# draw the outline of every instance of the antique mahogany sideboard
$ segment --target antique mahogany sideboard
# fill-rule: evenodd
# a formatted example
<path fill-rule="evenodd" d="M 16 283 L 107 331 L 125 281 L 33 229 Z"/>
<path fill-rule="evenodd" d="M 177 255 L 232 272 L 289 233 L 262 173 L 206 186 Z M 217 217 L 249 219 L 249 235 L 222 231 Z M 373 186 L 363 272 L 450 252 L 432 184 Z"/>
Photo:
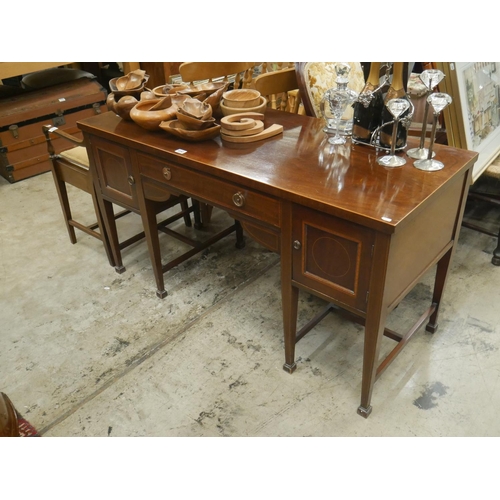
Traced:
<path fill-rule="evenodd" d="M 113 162 L 134 180 L 123 186 L 124 193 L 115 192 L 115 196 L 126 196 L 140 207 L 152 262 L 160 260 L 157 229 L 147 222 L 153 220 L 148 202 L 163 193 L 183 194 L 222 209 L 241 222 L 247 234 L 281 256 L 281 279 L 285 350 L 285 371 L 295 371 L 295 343 L 321 319 L 321 314 L 297 333 L 297 313 L 299 288 L 327 300 L 328 304 L 355 317 L 365 325 L 360 415 L 368 418 L 374 382 L 424 322 L 428 331 L 436 331 L 438 313 L 454 248 L 457 240 L 476 153 L 435 144 L 436 157 L 446 165 L 442 171 L 426 172 L 414 168 L 410 159 L 403 167 L 388 169 L 376 164 L 377 154 L 372 148 L 354 145 L 330 146 L 322 130 L 323 122 L 315 118 L 270 110 L 265 114 L 265 127 L 277 122 L 285 127 L 283 134 L 263 141 L 244 144 L 225 143 L 221 138 L 199 143 L 182 142 L 162 132 L 150 132 L 109 112 L 78 122 L 87 142 L 93 175 L 98 177 L 100 162 Z M 402 335 L 385 328 L 387 316 L 433 265 L 436 273 L 432 302 L 412 329 Z M 379 363 L 379 348 L 383 334 L 398 342 L 386 358 Z M 158 288 L 163 286 L 163 274 L 155 276 Z M 409 148 L 417 145 L 417 139 L 409 138 Z M 112 190 L 105 195 L 112 198 Z"/>

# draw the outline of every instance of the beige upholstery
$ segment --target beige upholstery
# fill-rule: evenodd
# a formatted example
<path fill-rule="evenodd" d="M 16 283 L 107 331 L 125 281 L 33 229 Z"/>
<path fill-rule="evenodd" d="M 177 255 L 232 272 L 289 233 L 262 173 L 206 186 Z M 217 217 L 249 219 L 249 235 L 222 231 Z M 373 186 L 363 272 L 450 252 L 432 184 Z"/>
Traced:
<path fill-rule="evenodd" d="M 70 161 L 75 163 L 84 168 L 89 169 L 89 160 L 87 151 L 86 147 L 82 146 L 78 146 L 76 147 L 59 153 L 59 156 Z"/>
<path fill-rule="evenodd" d="M 307 114 L 311 116 L 322 117 L 320 109 L 320 103 L 326 91 L 337 86 L 336 81 L 337 76 L 335 69 L 336 62 L 306 62 L 304 63 L 296 63 L 297 77 L 304 107 Z M 351 68 L 349 76 L 349 88 L 359 93 L 363 89 L 365 82 L 363 71 L 360 62 L 347 62 Z M 349 107 L 343 117 L 344 120 L 352 119 L 353 109 Z"/>

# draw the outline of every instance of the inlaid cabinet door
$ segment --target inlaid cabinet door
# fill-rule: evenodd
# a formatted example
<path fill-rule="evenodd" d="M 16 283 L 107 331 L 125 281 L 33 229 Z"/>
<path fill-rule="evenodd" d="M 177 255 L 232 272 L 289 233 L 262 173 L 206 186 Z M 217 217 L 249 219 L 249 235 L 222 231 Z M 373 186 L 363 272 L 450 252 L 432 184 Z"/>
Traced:
<path fill-rule="evenodd" d="M 375 235 L 374 231 L 354 223 L 297 205 L 293 207 L 293 228 L 292 232 L 293 256 L 293 281 L 318 291 L 340 305 L 344 304 L 361 311 L 366 311 L 371 264 Z"/>
<path fill-rule="evenodd" d="M 138 205 L 136 179 L 137 175 L 133 175 L 133 169 L 130 152 L 129 148 L 120 145 L 116 143 L 107 141 L 97 137 L 91 136 L 89 140 L 94 160 L 99 183 L 103 196 L 110 201 L 115 202 L 134 209 L 139 209 Z"/>

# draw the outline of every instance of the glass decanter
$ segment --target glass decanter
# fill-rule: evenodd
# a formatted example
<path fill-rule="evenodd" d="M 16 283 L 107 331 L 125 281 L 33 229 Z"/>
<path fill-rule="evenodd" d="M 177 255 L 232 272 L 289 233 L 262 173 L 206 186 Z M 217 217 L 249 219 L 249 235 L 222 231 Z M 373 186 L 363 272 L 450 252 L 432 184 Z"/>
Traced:
<path fill-rule="evenodd" d="M 334 133 L 333 137 L 328 138 L 328 142 L 331 144 L 345 144 L 346 140 L 345 136 L 341 136 L 339 132 L 339 127 L 340 121 L 346 109 L 350 102 L 350 95 L 345 90 L 339 89 L 330 89 L 325 95 L 324 115 L 327 120 L 328 126 L 328 134 Z"/>
<path fill-rule="evenodd" d="M 338 124 L 332 114 L 327 103 L 331 92 L 338 90 L 342 91 L 349 97 L 349 101 L 343 113 L 344 114 L 348 106 L 353 104 L 358 99 L 358 93 L 353 90 L 348 88 L 349 78 L 349 74 L 352 68 L 346 63 L 337 63 L 335 66 L 337 87 L 328 90 L 320 103 L 320 110 L 326 122 L 324 132 L 329 133 L 341 133 L 348 136 L 352 134 L 352 130 L 353 122 L 352 118 L 348 119 L 342 119 L 342 115 Z"/>

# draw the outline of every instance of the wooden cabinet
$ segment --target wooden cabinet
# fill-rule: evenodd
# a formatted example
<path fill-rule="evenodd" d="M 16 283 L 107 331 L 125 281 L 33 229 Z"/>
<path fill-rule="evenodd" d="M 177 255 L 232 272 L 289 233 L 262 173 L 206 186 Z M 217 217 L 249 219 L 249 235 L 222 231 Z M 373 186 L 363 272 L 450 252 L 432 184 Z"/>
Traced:
<path fill-rule="evenodd" d="M 321 294 L 341 304 L 364 312 L 368 301 L 368 290 L 374 241 L 374 232 L 362 226 L 300 206 L 293 206 L 293 272 L 292 279 L 297 283 Z"/>
<path fill-rule="evenodd" d="M 133 168 L 130 151 L 127 147 L 101 139 L 97 137 L 93 137 L 89 140 L 89 144 L 95 167 L 98 173 L 97 177 L 100 185 L 100 190 L 104 198 L 114 202 L 120 203 L 124 207 L 135 210 L 139 209 L 137 194 L 136 182 L 137 174 Z"/>

